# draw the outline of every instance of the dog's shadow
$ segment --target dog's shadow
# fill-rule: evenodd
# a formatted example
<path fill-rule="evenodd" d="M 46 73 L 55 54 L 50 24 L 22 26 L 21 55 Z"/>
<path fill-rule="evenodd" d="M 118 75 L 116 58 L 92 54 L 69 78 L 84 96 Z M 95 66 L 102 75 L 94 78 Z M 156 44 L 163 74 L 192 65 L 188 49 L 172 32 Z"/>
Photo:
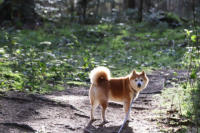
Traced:
<path fill-rule="evenodd" d="M 97 125 L 94 125 L 94 122 L 97 120 L 92 120 L 94 121 L 90 121 L 84 129 L 84 133 L 118 133 L 119 129 L 120 129 L 121 125 L 117 126 L 106 126 L 107 123 L 110 123 L 108 122 L 104 122 Z M 122 130 L 121 133 L 134 133 L 132 128 L 130 127 L 129 126 L 129 122 L 127 121 Z"/>

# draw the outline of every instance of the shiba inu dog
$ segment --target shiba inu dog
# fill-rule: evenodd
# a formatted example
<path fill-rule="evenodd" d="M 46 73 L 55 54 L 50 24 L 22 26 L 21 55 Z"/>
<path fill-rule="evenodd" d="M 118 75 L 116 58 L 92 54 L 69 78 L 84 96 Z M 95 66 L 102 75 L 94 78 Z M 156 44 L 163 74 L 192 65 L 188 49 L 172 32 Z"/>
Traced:
<path fill-rule="evenodd" d="M 99 105 L 101 105 L 102 109 L 102 114 L 101 112 L 103 122 L 106 122 L 105 113 L 106 109 L 108 105 L 108 101 L 121 102 L 123 102 L 124 106 L 125 113 L 127 113 L 129 109 L 132 98 L 137 98 L 138 95 L 140 91 L 147 87 L 149 80 L 144 71 L 140 72 L 133 71 L 128 75 L 125 77 L 115 78 L 111 78 L 110 72 L 108 68 L 104 67 L 98 67 L 93 69 L 90 73 L 91 87 L 90 85 L 89 95 L 91 106 L 91 110 L 90 119 L 94 121 L 94 115 L 93 115 L 95 108 Z"/>

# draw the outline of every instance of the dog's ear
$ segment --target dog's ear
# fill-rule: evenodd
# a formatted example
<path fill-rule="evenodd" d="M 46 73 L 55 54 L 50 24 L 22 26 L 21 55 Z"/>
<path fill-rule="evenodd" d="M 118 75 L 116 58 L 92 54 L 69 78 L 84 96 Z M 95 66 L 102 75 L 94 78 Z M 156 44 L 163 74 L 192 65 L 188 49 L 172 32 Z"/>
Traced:
<path fill-rule="evenodd" d="M 141 74 L 141 75 L 145 76 L 146 74 L 144 71 L 144 69 Z"/>
<path fill-rule="evenodd" d="M 136 75 L 136 70 L 133 70 L 132 73 L 132 75 Z"/>

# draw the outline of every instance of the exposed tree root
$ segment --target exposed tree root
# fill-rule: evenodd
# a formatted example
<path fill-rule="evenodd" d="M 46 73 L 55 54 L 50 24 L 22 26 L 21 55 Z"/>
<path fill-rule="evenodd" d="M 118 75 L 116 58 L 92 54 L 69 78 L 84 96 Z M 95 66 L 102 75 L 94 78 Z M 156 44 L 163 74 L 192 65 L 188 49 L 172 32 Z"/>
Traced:
<path fill-rule="evenodd" d="M 82 111 L 70 104 L 66 104 L 56 101 L 50 99 L 45 97 L 31 94 L 31 95 L 26 96 L 30 98 L 23 98 L 12 96 L 13 97 L 4 95 L 1 96 L 0 94 L 0 98 L 6 99 L 7 100 L 11 100 L 21 103 L 28 103 L 37 101 L 41 101 L 45 103 L 45 104 L 52 105 L 58 107 L 58 106 L 61 107 L 68 107 L 73 110 L 77 111 L 82 112 Z"/>
<path fill-rule="evenodd" d="M 92 131 L 86 128 L 84 129 L 84 133 L 94 133 Z"/>
<path fill-rule="evenodd" d="M 161 92 L 161 90 L 154 90 L 156 91 L 145 92 L 141 92 L 141 94 L 160 94 Z"/>
<path fill-rule="evenodd" d="M 122 108 L 123 106 L 123 105 L 116 103 L 111 103 L 113 102 L 109 103 L 110 106 L 116 108 Z M 149 110 L 151 108 L 145 107 L 134 106 L 131 108 L 138 110 Z"/>
<path fill-rule="evenodd" d="M 89 118 L 87 119 L 91 118 L 89 116 L 77 113 L 74 113 L 74 115 L 85 118 Z"/>
<path fill-rule="evenodd" d="M 3 95 L 0 95 L 0 98 L 7 99 L 7 100 L 11 100 L 22 103 L 28 102 L 32 102 L 32 100 L 31 99 L 23 98 L 15 97 L 11 97 Z"/>
<path fill-rule="evenodd" d="M 14 123 L 0 123 L 0 125 L 2 125 L 12 127 L 21 129 L 31 132 L 35 132 L 35 130 L 30 126 L 26 124 Z"/>
<path fill-rule="evenodd" d="M 82 112 L 82 111 L 70 104 L 64 104 L 60 102 L 52 100 L 48 98 L 41 96 L 33 95 L 29 95 L 33 100 L 34 101 L 40 101 L 45 102 L 45 103 L 50 105 L 64 107 L 68 107 L 72 109 L 77 111 Z"/>
<path fill-rule="evenodd" d="M 80 127 L 75 128 L 70 126 L 71 125 L 66 125 L 65 128 L 70 129 L 68 130 L 74 131 L 78 129 L 80 129 Z"/>

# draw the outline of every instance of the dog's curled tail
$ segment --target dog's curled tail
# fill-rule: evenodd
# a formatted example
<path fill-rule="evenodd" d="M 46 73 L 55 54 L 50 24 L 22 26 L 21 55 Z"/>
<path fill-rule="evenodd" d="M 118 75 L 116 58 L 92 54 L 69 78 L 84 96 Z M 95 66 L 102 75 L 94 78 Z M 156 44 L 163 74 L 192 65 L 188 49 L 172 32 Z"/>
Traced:
<path fill-rule="evenodd" d="M 91 83 L 96 85 L 100 85 L 102 82 L 107 81 L 110 79 L 110 70 L 109 69 L 105 67 L 100 66 L 95 68 L 90 72 L 90 74 L 89 75 Z"/>

